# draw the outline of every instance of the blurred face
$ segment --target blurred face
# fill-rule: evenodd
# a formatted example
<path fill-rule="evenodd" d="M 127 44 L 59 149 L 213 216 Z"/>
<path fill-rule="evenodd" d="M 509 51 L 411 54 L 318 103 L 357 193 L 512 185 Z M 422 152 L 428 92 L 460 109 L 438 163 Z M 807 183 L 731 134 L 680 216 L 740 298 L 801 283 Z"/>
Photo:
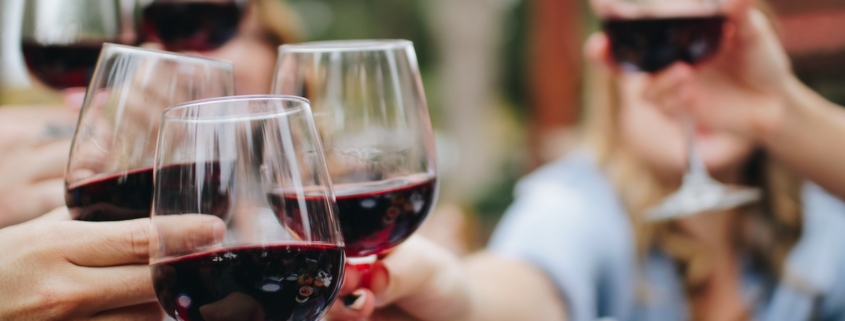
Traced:
<path fill-rule="evenodd" d="M 619 114 L 620 133 L 622 141 L 636 156 L 654 168 L 665 178 L 678 179 L 686 168 L 687 160 L 687 146 L 684 122 L 680 116 L 674 117 L 666 114 L 646 99 L 643 94 L 648 88 L 650 75 L 643 73 L 621 73 L 618 79 L 621 104 Z M 730 183 L 738 183 L 743 166 L 755 148 L 753 141 L 725 132 L 717 132 L 698 124 L 695 129 L 694 139 L 697 149 L 709 171 L 715 178 Z"/>
<path fill-rule="evenodd" d="M 234 64 L 236 91 L 237 95 L 266 94 L 270 92 L 276 57 L 276 48 L 261 38 L 262 30 L 256 11 L 255 4 L 249 6 L 239 27 L 238 34 L 218 49 L 202 53 L 201 54 L 212 58 L 229 61 Z"/>

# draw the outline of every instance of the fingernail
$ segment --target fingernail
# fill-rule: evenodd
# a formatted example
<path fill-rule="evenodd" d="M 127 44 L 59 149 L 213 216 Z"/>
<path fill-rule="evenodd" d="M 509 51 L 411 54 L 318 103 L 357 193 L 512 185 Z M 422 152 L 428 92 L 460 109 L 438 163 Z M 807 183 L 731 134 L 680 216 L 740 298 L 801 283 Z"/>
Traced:
<path fill-rule="evenodd" d="M 348 295 L 343 299 L 344 305 L 349 309 L 357 311 L 361 309 L 366 301 L 366 291 L 359 289 Z"/>

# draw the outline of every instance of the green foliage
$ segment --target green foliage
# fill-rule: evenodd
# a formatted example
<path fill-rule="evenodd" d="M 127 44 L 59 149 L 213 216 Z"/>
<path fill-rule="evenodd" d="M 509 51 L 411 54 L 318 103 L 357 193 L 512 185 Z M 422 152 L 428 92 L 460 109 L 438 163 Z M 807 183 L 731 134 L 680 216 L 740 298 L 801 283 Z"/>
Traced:
<path fill-rule="evenodd" d="M 306 28 L 308 40 L 371 39 L 406 39 L 414 41 L 421 68 L 425 69 L 430 66 L 433 62 L 436 49 L 425 20 L 425 0 L 287 0 L 301 16 Z"/>

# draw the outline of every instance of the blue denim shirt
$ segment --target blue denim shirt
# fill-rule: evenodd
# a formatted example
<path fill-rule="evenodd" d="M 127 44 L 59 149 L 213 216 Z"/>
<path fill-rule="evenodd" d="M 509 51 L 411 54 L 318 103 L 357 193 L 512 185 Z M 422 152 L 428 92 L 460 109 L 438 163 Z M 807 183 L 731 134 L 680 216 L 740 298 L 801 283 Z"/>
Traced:
<path fill-rule="evenodd" d="M 587 153 L 577 153 L 545 167 L 521 180 L 516 189 L 517 199 L 498 226 L 489 246 L 493 252 L 527 261 L 546 273 L 555 284 L 567 308 L 571 321 L 593 321 L 602 317 L 611 317 L 621 321 L 669 321 L 688 320 L 689 316 L 681 281 L 670 258 L 658 251 L 653 251 L 643 260 L 636 260 L 633 234 L 627 214 L 609 180 Z M 803 191 L 804 221 L 802 237 L 787 258 L 784 277 L 774 280 L 750 268 L 743 268 L 742 292 L 753 310 L 756 321 L 845 320 L 845 203 L 812 184 L 807 183 Z M 638 282 L 645 282 L 646 294 L 635 297 Z"/>

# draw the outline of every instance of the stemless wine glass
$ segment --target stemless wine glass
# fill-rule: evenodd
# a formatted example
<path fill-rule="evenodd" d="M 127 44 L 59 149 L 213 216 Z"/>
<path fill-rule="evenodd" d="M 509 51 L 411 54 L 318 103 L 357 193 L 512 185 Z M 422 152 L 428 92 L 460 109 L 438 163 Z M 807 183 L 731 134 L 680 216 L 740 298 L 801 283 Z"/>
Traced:
<path fill-rule="evenodd" d="M 640 16 L 606 17 L 602 26 L 610 40 L 612 56 L 624 71 L 655 73 L 677 62 L 681 62 L 693 65 L 705 63 L 718 52 L 722 44 L 725 19 L 719 0 L 618 0 L 634 12 L 639 12 Z M 690 114 L 684 118 L 688 152 L 688 166 L 680 189 L 668 197 L 659 205 L 649 211 L 646 217 L 650 222 L 678 218 L 696 214 L 739 207 L 760 200 L 760 191 L 756 188 L 725 185 L 710 177 L 695 145 L 695 124 Z"/>
<path fill-rule="evenodd" d="M 281 46 L 277 64 L 274 93 L 302 96 L 311 100 L 318 129 L 324 144 L 328 166 L 337 195 L 338 213 L 348 256 L 361 258 L 385 253 L 410 236 L 421 224 L 432 208 L 437 194 L 436 168 L 434 139 L 423 88 L 412 42 L 404 40 L 360 40 L 305 43 Z"/>
<path fill-rule="evenodd" d="M 98 59 L 98 55 L 104 42 L 118 42 L 122 31 L 121 14 L 118 0 L 26 0 L 23 19 L 22 34 L 22 50 L 28 70 L 42 83 L 56 90 L 61 90 L 73 87 L 85 87 L 88 83 Z"/>
<path fill-rule="evenodd" d="M 153 164 L 161 112 L 168 107 L 193 100 L 233 95 L 234 87 L 232 65 L 227 62 L 105 43 L 83 104 L 72 145 L 66 175 L 66 203 L 74 219 L 94 221 L 110 221 L 149 217 L 153 192 Z"/>
<path fill-rule="evenodd" d="M 167 109 L 162 117 L 155 169 L 156 179 L 152 224 L 151 265 L 155 291 L 161 304 L 170 316 L 179 320 L 244 320 L 317 321 L 333 303 L 342 282 L 345 261 L 341 232 L 335 215 L 336 204 L 320 143 L 307 99 L 288 96 L 235 96 L 191 102 Z M 227 233 L 220 241 L 189 244 L 168 241 L 185 237 L 168 235 L 174 215 L 213 215 L 227 223 Z"/>

